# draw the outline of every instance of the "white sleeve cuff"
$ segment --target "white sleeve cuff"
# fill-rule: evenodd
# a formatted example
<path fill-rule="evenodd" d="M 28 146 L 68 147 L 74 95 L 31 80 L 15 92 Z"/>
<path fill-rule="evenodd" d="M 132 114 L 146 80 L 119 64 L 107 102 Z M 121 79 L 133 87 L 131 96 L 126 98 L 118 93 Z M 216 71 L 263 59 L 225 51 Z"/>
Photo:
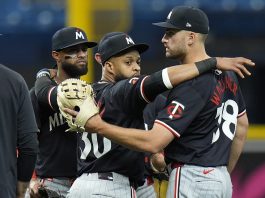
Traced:
<path fill-rule="evenodd" d="M 167 68 L 166 68 L 162 70 L 162 77 L 164 85 L 169 89 L 172 89 L 173 87 L 169 79 Z"/>

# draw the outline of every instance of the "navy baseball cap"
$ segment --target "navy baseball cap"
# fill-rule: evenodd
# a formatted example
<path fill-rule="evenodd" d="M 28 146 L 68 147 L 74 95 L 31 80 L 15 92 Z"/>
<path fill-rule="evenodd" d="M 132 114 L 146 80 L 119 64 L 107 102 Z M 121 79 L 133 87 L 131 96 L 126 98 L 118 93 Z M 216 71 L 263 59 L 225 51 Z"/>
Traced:
<path fill-rule="evenodd" d="M 72 46 L 80 44 L 87 44 L 87 48 L 91 48 L 97 45 L 97 43 L 96 42 L 88 41 L 87 38 L 86 34 L 82 29 L 75 27 L 66 27 L 59 30 L 53 35 L 52 40 L 52 50 L 55 51 L 59 51 Z"/>
<path fill-rule="evenodd" d="M 197 33 L 208 34 L 209 30 L 209 23 L 207 15 L 201 10 L 197 8 L 193 7 L 185 6 L 175 6 L 169 13 L 165 22 L 153 23 L 153 25 L 160 26 L 160 27 L 184 30 L 195 32 Z"/>
<path fill-rule="evenodd" d="M 148 45 L 143 43 L 137 44 L 135 44 L 131 37 L 125 33 L 121 32 L 110 32 L 112 33 L 108 33 L 105 35 L 103 37 L 100 41 L 98 45 L 98 52 L 101 56 L 101 60 L 103 64 L 104 63 L 109 59 L 112 57 L 128 50 L 137 50 L 140 54 L 147 50 L 149 47 Z"/>

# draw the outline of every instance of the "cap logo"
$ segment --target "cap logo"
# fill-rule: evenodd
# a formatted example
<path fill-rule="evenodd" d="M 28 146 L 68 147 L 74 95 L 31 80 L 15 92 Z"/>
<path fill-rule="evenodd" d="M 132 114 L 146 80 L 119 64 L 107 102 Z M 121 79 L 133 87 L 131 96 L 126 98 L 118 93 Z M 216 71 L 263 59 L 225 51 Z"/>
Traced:
<path fill-rule="evenodd" d="M 167 18 L 168 19 L 170 19 L 172 14 L 172 10 L 168 15 Z"/>
<path fill-rule="evenodd" d="M 133 40 L 129 37 L 126 37 L 126 41 L 128 45 L 131 44 L 135 44 Z"/>
<path fill-rule="evenodd" d="M 192 26 L 188 21 L 186 24 L 186 27 L 192 27 Z"/>
<path fill-rule="evenodd" d="M 77 32 L 76 30 L 76 40 L 80 38 L 84 39 L 84 36 L 82 32 Z"/>

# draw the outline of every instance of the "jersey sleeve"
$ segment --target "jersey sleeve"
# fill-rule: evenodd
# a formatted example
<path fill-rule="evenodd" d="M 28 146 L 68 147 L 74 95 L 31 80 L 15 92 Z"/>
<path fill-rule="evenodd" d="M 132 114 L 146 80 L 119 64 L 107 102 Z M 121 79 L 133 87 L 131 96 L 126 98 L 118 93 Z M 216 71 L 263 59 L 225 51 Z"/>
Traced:
<path fill-rule="evenodd" d="M 156 97 L 156 96 L 165 91 L 172 88 L 168 83 L 163 76 L 163 72 L 167 74 L 167 70 L 163 70 L 155 73 L 149 76 L 147 76 L 133 77 L 133 78 L 120 81 L 115 84 L 112 89 L 112 93 L 111 93 L 113 97 L 123 108 L 126 112 L 139 112 L 142 114 L 143 110 L 147 104 L 153 101 Z"/>
<path fill-rule="evenodd" d="M 34 132 L 34 133 L 38 131 L 37 125 L 36 125 L 34 112 L 32 104 L 30 98 L 29 91 L 26 84 L 24 80 L 23 79 L 21 83 L 20 94 L 18 118 L 17 123 L 18 121 L 18 133 Z"/>
<path fill-rule="evenodd" d="M 246 113 L 246 106 L 242 92 L 237 78 L 235 74 L 233 72 L 233 76 L 236 82 L 237 82 L 237 87 L 238 85 L 237 89 L 238 89 L 236 96 L 236 98 L 238 105 L 238 117 L 240 117 Z"/>
<path fill-rule="evenodd" d="M 35 92 L 38 102 L 43 105 L 53 109 L 53 110 L 58 112 L 59 110 L 59 108 L 57 102 L 57 87 L 54 83 L 50 78 L 46 76 L 44 76 L 37 78 L 37 80 L 35 82 Z"/>
<path fill-rule="evenodd" d="M 159 112 L 155 122 L 156 123 L 161 125 L 168 129 L 174 136 L 179 137 L 182 135 L 185 130 L 191 123 L 202 109 L 205 103 L 199 93 L 194 89 L 190 83 L 184 83 L 186 84 L 180 85 L 172 90 L 169 94 L 167 104 L 163 110 Z"/>
<path fill-rule="evenodd" d="M 32 174 L 37 156 L 38 147 L 37 134 L 38 129 L 36 124 L 35 119 L 33 108 L 31 103 L 29 91 L 24 79 L 22 79 L 20 85 L 19 96 L 19 105 L 17 121 L 17 132 L 18 136 L 17 145 L 18 152 L 17 167 L 17 174 L 18 180 L 25 181 L 29 181 Z"/>
<path fill-rule="evenodd" d="M 141 86 L 145 79 L 145 76 L 142 76 L 138 78 L 135 77 L 133 78 L 120 81 L 113 85 L 111 89 L 109 90 L 110 92 L 111 97 L 108 98 L 108 100 L 111 100 L 111 103 L 116 104 L 120 107 L 126 112 L 130 113 L 131 112 L 136 113 L 142 112 L 144 107 L 145 107 L 148 102 L 145 100 L 144 95 L 141 91 Z"/>

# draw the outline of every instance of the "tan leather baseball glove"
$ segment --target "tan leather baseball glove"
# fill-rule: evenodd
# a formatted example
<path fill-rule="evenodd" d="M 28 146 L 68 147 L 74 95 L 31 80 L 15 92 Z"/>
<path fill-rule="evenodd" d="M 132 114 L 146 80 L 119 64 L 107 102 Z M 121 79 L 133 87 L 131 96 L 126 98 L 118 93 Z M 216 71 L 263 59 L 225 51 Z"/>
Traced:
<path fill-rule="evenodd" d="M 86 83 L 85 81 L 77 79 L 72 79 L 72 78 L 66 80 L 59 84 L 57 92 L 57 102 L 61 113 L 65 118 L 70 128 L 66 131 L 72 131 L 83 132 L 85 131 L 84 127 L 88 119 L 93 116 L 99 112 L 98 108 L 94 99 L 94 95 L 93 91 L 92 86 Z M 73 110 L 79 111 L 79 112 L 76 117 L 77 118 L 74 118 L 70 115 L 64 112 L 63 108 L 75 109 Z"/>

